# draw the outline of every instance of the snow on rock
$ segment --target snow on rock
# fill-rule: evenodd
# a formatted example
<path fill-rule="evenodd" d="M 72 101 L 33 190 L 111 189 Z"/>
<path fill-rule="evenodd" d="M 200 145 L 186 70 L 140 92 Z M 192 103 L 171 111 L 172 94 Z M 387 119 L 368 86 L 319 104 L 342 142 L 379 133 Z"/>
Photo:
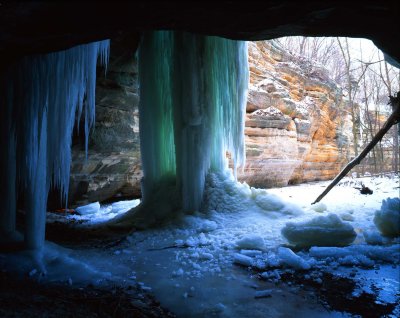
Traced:
<path fill-rule="evenodd" d="M 327 208 L 326 204 L 322 203 L 323 202 L 319 202 L 317 203 L 312 205 L 311 208 L 313 210 L 316 212 L 323 212 L 327 210 Z"/>
<path fill-rule="evenodd" d="M 382 201 L 381 209 L 375 212 L 374 222 L 377 228 L 378 228 L 382 235 L 390 237 L 400 236 L 400 198 L 388 198 Z"/>
<path fill-rule="evenodd" d="M 265 244 L 264 240 L 261 236 L 253 234 L 244 235 L 241 239 L 236 242 L 238 249 L 255 250 L 264 250 L 265 248 Z"/>
<path fill-rule="evenodd" d="M 76 208 L 76 212 L 80 214 L 80 215 L 84 215 L 95 214 L 99 212 L 100 208 L 100 204 L 99 202 L 95 202 L 87 205 Z"/>
<path fill-rule="evenodd" d="M 281 230 L 282 235 L 292 244 L 305 247 L 310 246 L 345 246 L 350 244 L 353 242 L 357 235 L 352 226 L 348 223 L 343 222 L 336 214 L 328 214 L 330 215 L 316 217 L 308 221 L 296 223 L 290 222 Z"/>
<path fill-rule="evenodd" d="M 291 267 L 298 270 L 307 270 L 311 268 L 310 264 L 309 264 L 302 258 L 293 252 L 291 249 L 283 247 L 279 247 L 278 251 L 278 255 L 282 263 Z"/>

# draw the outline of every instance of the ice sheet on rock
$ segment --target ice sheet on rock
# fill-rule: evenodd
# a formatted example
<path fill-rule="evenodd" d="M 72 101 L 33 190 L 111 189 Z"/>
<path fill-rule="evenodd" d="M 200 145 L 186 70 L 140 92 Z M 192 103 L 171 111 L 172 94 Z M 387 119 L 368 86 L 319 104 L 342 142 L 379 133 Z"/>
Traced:
<path fill-rule="evenodd" d="M 379 230 L 384 236 L 393 237 L 400 235 L 400 198 L 388 198 L 382 201 L 381 209 L 375 212 L 374 222 L 376 226 Z"/>
<path fill-rule="evenodd" d="M 296 223 L 290 222 L 282 229 L 282 235 L 292 244 L 299 246 L 345 246 L 350 244 L 353 242 L 357 235 L 352 226 L 348 223 L 343 222 L 336 214 L 330 214 L 326 216 L 318 216 L 308 221 Z"/>

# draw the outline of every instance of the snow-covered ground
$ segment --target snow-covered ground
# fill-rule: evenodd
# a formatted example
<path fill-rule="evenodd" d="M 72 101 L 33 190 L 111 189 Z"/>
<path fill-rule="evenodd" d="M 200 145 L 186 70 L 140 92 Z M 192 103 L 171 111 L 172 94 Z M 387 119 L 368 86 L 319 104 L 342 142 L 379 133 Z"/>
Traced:
<path fill-rule="evenodd" d="M 251 188 L 245 184 L 236 184 L 228 174 L 222 175 L 211 174 L 207 180 L 205 204 L 202 211 L 173 221 L 161 228 L 135 232 L 119 245 L 106 249 L 77 249 L 69 252 L 71 259 L 77 259 L 94 273 L 100 273 L 101 280 L 141 285 L 144 291 L 153 293 L 162 305 L 181 317 L 290 317 L 295 315 L 301 317 L 348 317 L 357 312 L 334 306 L 329 301 L 321 302 L 318 292 L 333 288 L 331 283 L 342 280 L 355 283 L 348 297 L 359 301 L 371 295 L 373 306 L 393 306 L 390 318 L 400 314 L 399 299 L 400 251 L 399 238 L 382 237 L 374 223 L 375 212 L 380 210 L 383 200 L 399 197 L 399 177 L 379 178 L 345 179 L 337 186 L 318 204 L 310 205 L 329 183 L 324 182 L 264 190 Z M 80 218 L 83 226 L 105 221 L 103 208 L 95 208 L 95 212 L 77 216 L 64 217 L 64 222 L 70 218 Z M 79 283 L 79 276 L 73 277 L 67 266 L 62 279 L 71 283 Z M 361 182 L 373 190 L 373 195 L 363 195 L 354 187 L 360 187 Z M 135 203 L 119 203 L 107 208 L 116 215 L 119 208 Z M 287 238 L 297 245 L 291 245 Z"/>

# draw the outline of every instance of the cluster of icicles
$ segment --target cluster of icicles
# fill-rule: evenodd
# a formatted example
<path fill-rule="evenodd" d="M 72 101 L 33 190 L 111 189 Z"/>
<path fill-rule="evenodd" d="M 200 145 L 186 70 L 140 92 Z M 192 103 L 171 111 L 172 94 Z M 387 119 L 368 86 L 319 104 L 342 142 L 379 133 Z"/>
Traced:
<path fill-rule="evenodd" d="M 173 31 L 148 32 L 143 35 L 139 50 L 140 105 L 139 109 L 141 150 L 143 174 L 142 190 L 144 206 L 153 200 L 172 200 L 169 194 L 157 197 L 157 193 L 171 193 L 165 190 L 172 186 L 179 210 L 190 211 L 200 209 L 206 176 L 210 170 L 217 171 L 227 168 L 226 151 L 230 153 L 235 168 L 244 163 L 244 116 L 248 82 L 247 45 L 243 42 Z M 12 239 L 15 231 L 16 194 L 23 192 L 26 204 L 25 245 L 27 249 L 42 249 L 44 242 L 46 208 L 48 192 L 52 184 L 62 192 L 64 199 L 67 199 L 71 156 L 71 137 L 74 126 L 84 116 L 86 144 L 89 130 L 94 120 L 95 104 L 96 65 L 99 56 L 103 65 L 108 64 L 109 40 L 75 47 L 65 51 L 43 55 L 26 57 L 3 73 L 0 79 L 1 94 L 0 105 L 4 114 L 0 120 L 2 155 L 0 161 L 1 202 L 6 203 L 1 214 L 0 229 L 3 240 Z"/>

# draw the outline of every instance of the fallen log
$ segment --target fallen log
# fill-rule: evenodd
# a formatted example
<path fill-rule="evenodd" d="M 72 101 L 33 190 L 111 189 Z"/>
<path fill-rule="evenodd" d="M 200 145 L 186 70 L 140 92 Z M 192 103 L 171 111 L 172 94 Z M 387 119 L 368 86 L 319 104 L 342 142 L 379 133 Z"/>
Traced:
<path fill-rule="evenodd" d="M 371 141 L 360 154 L 346 165 L 342 170 L 332 181 L 329 185 L 323 192 L 312 204 L 319 202 L 350 170 L 361 162 L 366 156 L 383 137 L 390 129 L 394 125 L 400 122 L 400 92 L 398 92 L 396 97 L 389 96 L 390 100 L 389 103 L 392 107 L 393 111 L 381 129 L 377 133 Z"/>

